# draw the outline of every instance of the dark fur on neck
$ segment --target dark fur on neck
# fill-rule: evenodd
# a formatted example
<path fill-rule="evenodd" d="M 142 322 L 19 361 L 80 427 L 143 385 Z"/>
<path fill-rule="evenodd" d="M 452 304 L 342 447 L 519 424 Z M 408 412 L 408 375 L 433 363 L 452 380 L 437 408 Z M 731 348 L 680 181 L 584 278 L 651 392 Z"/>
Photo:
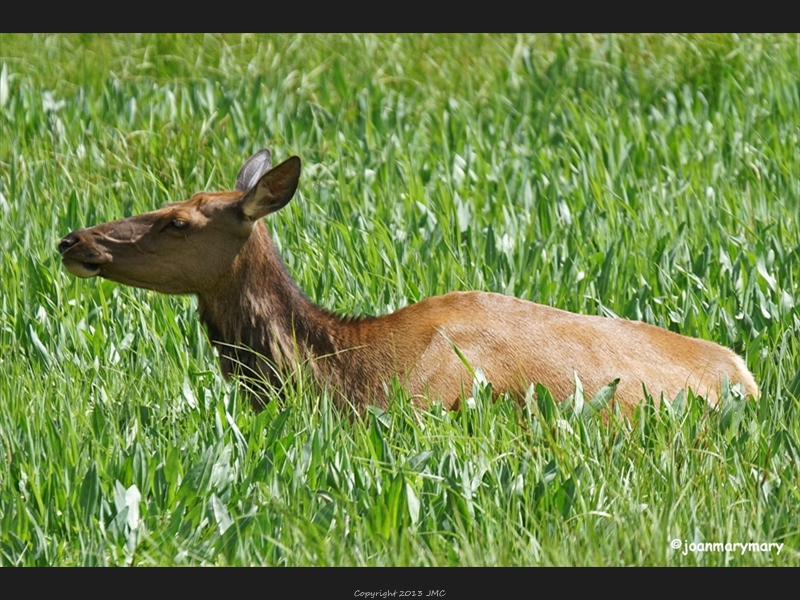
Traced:
<path fill-rule="evenodd" d="M 207 292 L 199 294 L 198 313 L 214 346 L 219 352 L 222 371 L 227 378 L 233 375 L 254 382 L 250 387 L 252 405 L 258 410 L 274 395 L 281 396 L 283 384 L 301 368 L 307 367 L 316 385 L 331 386 L 347 395 L 348 389 L 357 387 L 347 385 L 347 372 L 354 383 L 363 375 L 349 353 L 358 346 L 352 342 L 360 320 L 344 319 L 331 314 L 312 303 L 291 278 L 276 251 L 263 223 L 259 221 L 237 256 L 229 272 Z M 362 398 L 348 398 L 359 405 Z"/>

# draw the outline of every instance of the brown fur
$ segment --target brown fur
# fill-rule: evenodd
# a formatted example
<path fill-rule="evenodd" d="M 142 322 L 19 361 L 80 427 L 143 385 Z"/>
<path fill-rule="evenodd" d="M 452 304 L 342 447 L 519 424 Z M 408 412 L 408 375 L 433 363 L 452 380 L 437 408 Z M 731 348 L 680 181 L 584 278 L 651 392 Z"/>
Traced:
<path fill-rule="evenodd" d="M 711 342 L 683 336 L 640 322 L 575 314 L 494 293 L 456 292 L 429 298 L 385 316 L 356 320 L 334 316 L 310 302 L 287 274 L 261 218 L 285 205 L 296 191 L 301 163 L 295 156 L 271 170 L 269 153 L 263 150 L 247 162 L 237 178 L 237 192 L 199 193 L 190 199 L 148 213 L 70 233 L 59 245 L 65 267 L 80 277 L 102 276 L 117 282 L 167 293 L 197 294 L 199 314 L 219 355 L 224 375 L 241 374 L 267 383 L 267 391 L 253 396 L 257 408 L 303 365 L 309 368 L 316 385 L 333 389 L 342 403 L 387 405 L 386 387 L 395 375 L 422 407 L 432 400 L 441 400 L 448 408 L 457 408 L 464 391 L 470 389 L 472 377 L 453 347 L 457 348 L 473 368 L 481 368 L 495 391 L 522 398 L 531 383 L 544 383 L 559 400 L 573 392 L 575 372 L 589 395 L 619 377 L 615 400 L 628 415 L 643 398 L 642 382 L 653 396 L 673 398 L 687 386 L 716 404 L 723 376 L 743 384 L 749 396 L 758 397 L 758 388 L 742 359 L 729 350 Z"/>

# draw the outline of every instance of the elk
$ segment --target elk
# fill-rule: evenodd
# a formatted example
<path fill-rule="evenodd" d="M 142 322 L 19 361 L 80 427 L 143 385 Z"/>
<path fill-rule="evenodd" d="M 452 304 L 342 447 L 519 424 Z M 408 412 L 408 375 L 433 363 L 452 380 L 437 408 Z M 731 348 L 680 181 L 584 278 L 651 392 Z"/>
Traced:
<path fill-rule="evenodd" d="M 237 177 L 234 191 L 200 192 L 185 200 L 136 216 L 75 231 L 61 239 L 58 247 L 65 269 L 80 278 L 102 277 L 119 283 L 169 294 L 196 294 L 198 313 L 219 356 L 223 374 L 256 378 L 266 384 L 259 393 L 250 393 L 256 411 L 302 366 L 308 367 L 315 385 L 332 390 L 339 406 L 387 406 L 391 379 L 397 377 L 419 407 L 440 400 L 446 408 L 457 409 L 473 378 L 467 365 L 481 369 L 496 395 L 506 393 L 521 400 L 532 383 L 543 383 L 558 400 L 573 393 L 577 373 L 587 393 L 593 393 L 618 378 L 613 400 L 628 416 L 643 399 L 643 385 L 657 401 L 662 395 L 670 400 L 687 387 L 716 406 L 724 379 L 742 383 L 747 394 L 757 398 L 759 389 L 741 357 L 716 343 L 677 334 L 643 322 L 576 314 L 513 297 L 480 291 L 454 292 L 422 300 L 385 316 L 343 319 L 311 302 L 293 281 L 278 254 L 262 218 L 284 207 L 292 198 L 298 186 L 302 162 L 294 155 L 272 169 L 270 152 L 264 148 L 245 162 Z"/>

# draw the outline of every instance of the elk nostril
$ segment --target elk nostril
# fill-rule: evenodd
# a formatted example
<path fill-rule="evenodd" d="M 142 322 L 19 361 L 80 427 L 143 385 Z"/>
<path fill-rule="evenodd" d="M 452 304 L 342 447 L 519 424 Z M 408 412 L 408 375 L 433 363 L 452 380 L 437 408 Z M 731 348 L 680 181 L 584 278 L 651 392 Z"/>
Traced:
<path fill-rule="evenodd" d="M 58 251 L 62 254 L 78 242 L 77 236 L 69 235 L 63 238 L 62 238 L 58 246 Z"/>

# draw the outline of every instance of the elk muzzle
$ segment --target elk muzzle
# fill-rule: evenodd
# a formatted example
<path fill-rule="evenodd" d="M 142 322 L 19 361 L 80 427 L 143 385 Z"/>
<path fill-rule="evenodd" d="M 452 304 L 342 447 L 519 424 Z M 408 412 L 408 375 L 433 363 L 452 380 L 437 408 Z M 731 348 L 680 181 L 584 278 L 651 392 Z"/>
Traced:
<path fill-rule="evenodd" d="M 81 230 L 69 234 L 60 240 L 58 249 L 62 257 L 62 263 L 69 272 L 78 277 L 88 278 L 100 275 L 101 266 L 109 262 L 111 258 L 105 250 L 91 243 L 91 237 Z"/>

